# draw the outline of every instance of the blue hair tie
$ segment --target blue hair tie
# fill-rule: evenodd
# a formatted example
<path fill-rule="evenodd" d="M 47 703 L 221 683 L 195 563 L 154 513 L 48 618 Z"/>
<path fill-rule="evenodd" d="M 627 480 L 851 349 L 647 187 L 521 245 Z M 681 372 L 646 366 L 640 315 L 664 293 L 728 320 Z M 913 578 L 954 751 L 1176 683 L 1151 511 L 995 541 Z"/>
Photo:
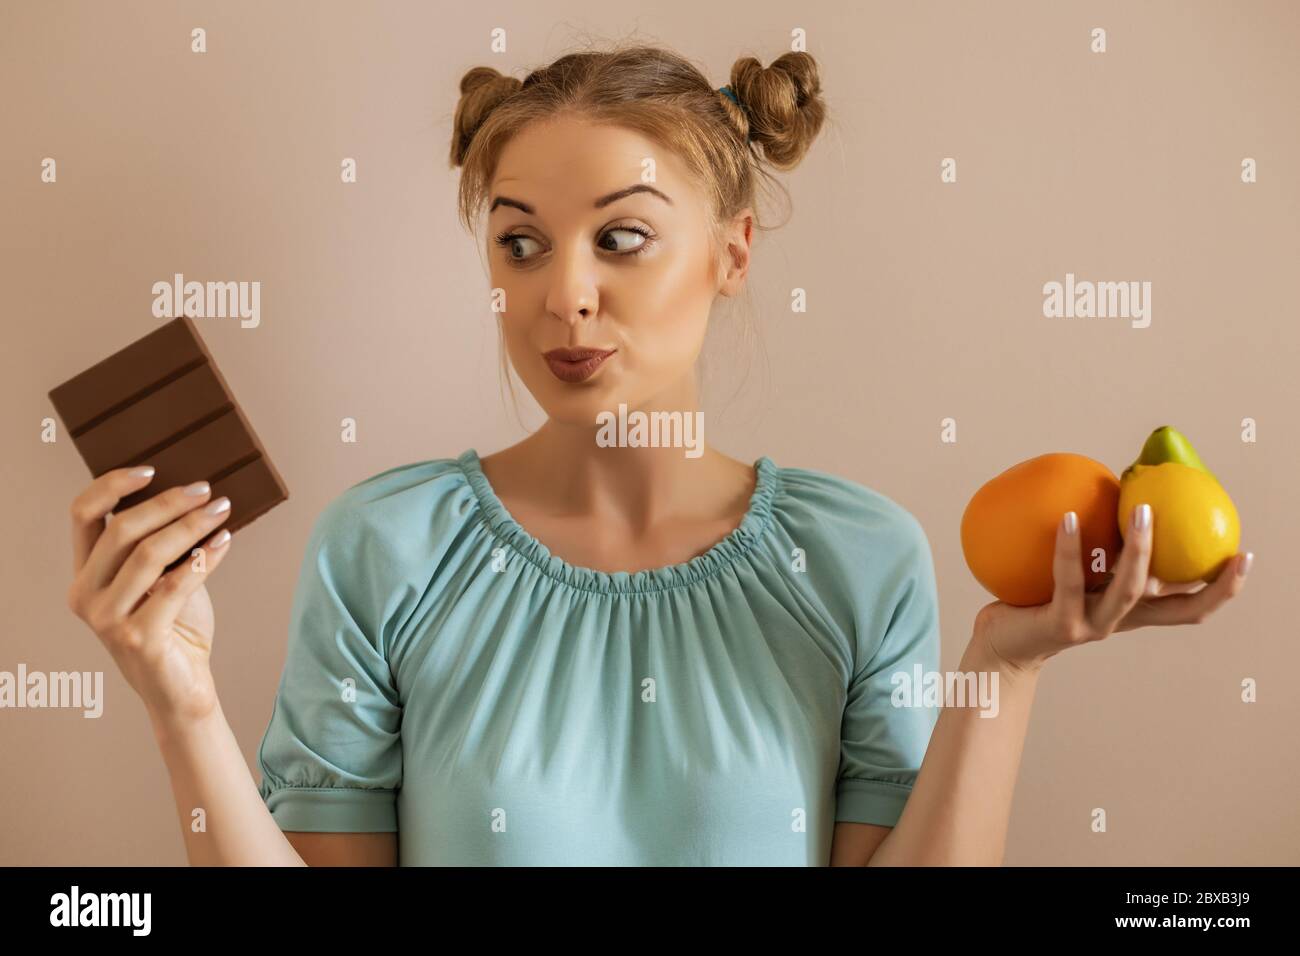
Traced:
<path fill-rule="evenodd" d="M 752 125 L 752 119 L 749 116 L 749 111 L 740 102 L 732 89 L 728 86 L 719 87 L 717 92 L 721 92 L 734 102 L 745 114 L 750 120 Z M 746 140 L 751 142 L 754 138 L 754 132 L 751 126 L 746 135 Z"/>

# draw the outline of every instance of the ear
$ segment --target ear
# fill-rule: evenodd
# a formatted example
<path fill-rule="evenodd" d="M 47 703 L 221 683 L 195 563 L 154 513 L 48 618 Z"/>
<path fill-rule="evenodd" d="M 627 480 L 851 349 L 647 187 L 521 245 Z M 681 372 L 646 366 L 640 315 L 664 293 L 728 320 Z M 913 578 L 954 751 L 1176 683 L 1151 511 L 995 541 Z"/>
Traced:
<path fill-rule="evenodd" d="M 750 261 L 754 217 L 752 208 L 746 207 L 728 224 L 723 234 L 723 253 L 720 277 L 719 293 L 725 296 L 732 297 L 738 295 L 743 287 Z"/>

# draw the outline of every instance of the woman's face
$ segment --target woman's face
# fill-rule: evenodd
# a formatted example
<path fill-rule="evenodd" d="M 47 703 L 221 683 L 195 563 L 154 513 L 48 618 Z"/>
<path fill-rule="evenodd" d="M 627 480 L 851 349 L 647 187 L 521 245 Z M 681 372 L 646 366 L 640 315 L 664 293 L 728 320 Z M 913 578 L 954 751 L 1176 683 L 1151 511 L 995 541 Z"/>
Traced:
<path fill-rule="evenodd" d="M 693 368 L 702 345 L 715 296 L 738 293 L 748 264 L 749 222 L 746 210 L 726 232 L 731 252 L 715 262 L 708 229 L 706 200 L 675 155 L 634 131 L 565 118 L 529 125 L 504 147 L 489 191 L 488 248 L 492 287 L 505 297 L 501 321 L 508 354 L 517 374 L 552 420 L 596 427 L 598 412 L 643 408 L 692 410 L 696 402 Z M 568 382 L 553 370 L 543 353 L 563 347 L 614 350 L 588 378 Z"/>

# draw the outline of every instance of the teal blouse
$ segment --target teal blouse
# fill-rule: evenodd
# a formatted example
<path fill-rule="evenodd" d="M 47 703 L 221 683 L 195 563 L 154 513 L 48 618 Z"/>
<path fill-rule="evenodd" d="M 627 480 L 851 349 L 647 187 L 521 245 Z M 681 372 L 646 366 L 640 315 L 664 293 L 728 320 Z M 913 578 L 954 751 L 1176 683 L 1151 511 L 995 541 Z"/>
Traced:
<path fill-rule="evenodd" d="M 347 489 L 325 507 L 312 529 L 295 591 L 285 667 L 258 757 L 262 797 L 282 831 L 398 832 L 401 865 L 826 865 L 836 820 L 894 826 L 912 790 L 938 710 L 892 705 L 893 676 L 939 668 L 939 617 L 931 550 L 918 519 L 890 499 L 850 480 L 757 459 L 755 490 L 743 520 L 726 538 L 686 563 L 614 574 L 567 564 L 516 522 L 490 487 L 475 450 L 457 456 L 404 465 L 377 474 Z"/>

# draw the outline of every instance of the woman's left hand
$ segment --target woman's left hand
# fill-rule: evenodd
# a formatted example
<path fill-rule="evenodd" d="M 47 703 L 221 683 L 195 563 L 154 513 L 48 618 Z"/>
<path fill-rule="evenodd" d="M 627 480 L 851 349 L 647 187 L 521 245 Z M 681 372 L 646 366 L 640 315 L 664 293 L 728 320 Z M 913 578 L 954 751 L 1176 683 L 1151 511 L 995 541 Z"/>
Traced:
<path fill-rule="evenodd" d="M 1000 601 L 984 606 L 976 617 L 974 638 L 982 641 L 1006 664 L 1016 671 L 1037 672 L 1046 660 L 1065 649 L 1105 638 L 1112 633 L 1141 627 L 1200 623 L 1244 587 L 1244 568 L 1252 555 L 1238 553 L 1224 563 L 1217 575 L 1197 591 L 1202 581 L 1179 584 L 1166 583 L 1148 573 L 1154 520 L 1159 518 L 1153 514 L 1145 529 L 1131 529 L 1110 580 L 1101 589 L 1086 591 L 1079 531 L 1066 533 L 1064 522 L 1058 524 L 1053 564 L 1054 594 L 1050 604 L 1020 608 Z M 1140 508 L 1132 510 L 1135 520 Z"/>

